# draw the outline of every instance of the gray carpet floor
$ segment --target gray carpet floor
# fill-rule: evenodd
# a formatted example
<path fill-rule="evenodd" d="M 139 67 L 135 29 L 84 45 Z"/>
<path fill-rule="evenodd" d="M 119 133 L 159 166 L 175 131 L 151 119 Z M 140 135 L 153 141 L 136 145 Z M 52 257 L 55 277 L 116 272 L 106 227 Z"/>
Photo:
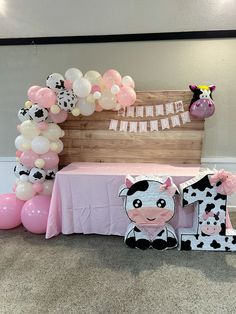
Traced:
<path fill-rule="evenodd" d="M 180 252 L 175 250 L 163 252 L 153 250 L 143 251 L 126 248 L 122 238 L 113 236 L 83 235 L 59 236 L 50 240 L 45 240 L 43 236 L 30 234 L 21 227 L 10 231 L 0 231 L 0 313 L 28 313 L 32 314 L 75 313 L 99 313 L 103 314 L 110 313 L 189 313 L 236 313 L 236 253 L 206 252 Z"/>

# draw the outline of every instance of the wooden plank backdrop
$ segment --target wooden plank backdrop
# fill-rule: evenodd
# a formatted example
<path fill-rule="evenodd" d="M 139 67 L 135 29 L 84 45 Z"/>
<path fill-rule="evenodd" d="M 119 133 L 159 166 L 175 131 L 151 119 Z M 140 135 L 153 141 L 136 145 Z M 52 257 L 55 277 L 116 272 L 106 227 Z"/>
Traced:
<path fill-rule="evenodd" d="M 118 120 L 139 121 L 161 120 L 161 118 L 170 117 L 174 114 L 166 116 L 150 117 L 126 117 L 118 116 L 118 113 L 113 111 L 103 111 L 101 112 L 96 112 L 90 116 L 82 116 L 76 117 L 69 115 L 68 120 L 60 125 L 65 132 L 65 136 L 62 140 L 64 144 L 64 149 L 60 156 L 60 166 L 66 165 L 72 162 L 129 162 L 136 163 L 140 162 L 149 163 L 180 164 L 199 164 L 201 157 L 203 133 L 204 133 L 204 120 L 196 119 L 192 117 L 192 121 L 183 125 L 157 132 L 136 133 L 122 132 L 109 130 L 110 119 Z M 163 104 L 182 100 L 184 104 L 184 109 L 188 110 L 192 95 L 192 91 L 155 91 L 151 92 L 137 92 L 137 100 L 134 106 L 141 106 Z"/>

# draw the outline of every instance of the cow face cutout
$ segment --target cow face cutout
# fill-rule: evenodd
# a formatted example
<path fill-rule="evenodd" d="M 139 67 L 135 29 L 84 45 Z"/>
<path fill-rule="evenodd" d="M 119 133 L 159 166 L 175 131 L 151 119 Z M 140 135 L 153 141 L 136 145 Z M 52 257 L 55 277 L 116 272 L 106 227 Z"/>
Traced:
<path fill-rule="evenodd" d="M 212 97 L 212 93 L 215 89 L 215 85 L 206 86 L 198 85 L 200 86 L 194 85 L 190 85 L 189 87 L 192 92 L 194 93 L 193 97 L 191 101 L 189 110 L 192 116 L 203 119 L 203 118 L 207 118 L 213 115 L 215 110 L 215 106 Z"/>
<path fill-rule="evenodd" d="M 177 191 L 176 187 L 171 180 L 172 193 L 170 193 L 169 186 L 165 186 L 164 187 L 165 183 L 155 180 L 143 180 L 137 181 L 131 185 L 131 180 L 129 179 L 126 183 L 130 187 L 122 186 L 120 191 L 119 196 L 125 196 L 125 207 L 127 214 L 131 221 L 135 222 L 137 224 L 147 224 L 151 225 L 162 226 L 173 217 L 175 204 L 174 202 L 173 191 Z"/>

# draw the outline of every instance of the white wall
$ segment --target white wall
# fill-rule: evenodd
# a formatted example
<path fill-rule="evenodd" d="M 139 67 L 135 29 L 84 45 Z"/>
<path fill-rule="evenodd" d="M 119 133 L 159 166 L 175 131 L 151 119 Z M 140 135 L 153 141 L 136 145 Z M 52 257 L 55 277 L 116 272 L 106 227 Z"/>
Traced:
<path fill-rule="evenodd" d="M 169 32 L 199 30 L 235 29 L 236 13 L 236 1 L 232 0 L 118 0 L 71 0 L 67 1 L 63 0 L 0 0 L 0 38 L 13 37 L 57 36 L 76 35 L 116 34 L 131 33 L 164 32 Z"/>

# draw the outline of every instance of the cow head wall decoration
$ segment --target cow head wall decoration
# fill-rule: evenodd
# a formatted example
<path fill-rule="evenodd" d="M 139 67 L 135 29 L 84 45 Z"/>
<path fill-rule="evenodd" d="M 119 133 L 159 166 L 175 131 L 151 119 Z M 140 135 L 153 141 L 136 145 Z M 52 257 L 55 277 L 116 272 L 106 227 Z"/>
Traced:
<path fill-rule="evenodd" d="M 194 93 L 191 101 L 189 110 L 191 115 L 195 117 L 203 119 L 203 118 L 207 118 L 213 115 L 215 110 L 215 106 L 212 97 L 212 92 L 216 89 L 215 85 L 203 86 L 205 85 L 189 85 L 190 90 Z"/>

